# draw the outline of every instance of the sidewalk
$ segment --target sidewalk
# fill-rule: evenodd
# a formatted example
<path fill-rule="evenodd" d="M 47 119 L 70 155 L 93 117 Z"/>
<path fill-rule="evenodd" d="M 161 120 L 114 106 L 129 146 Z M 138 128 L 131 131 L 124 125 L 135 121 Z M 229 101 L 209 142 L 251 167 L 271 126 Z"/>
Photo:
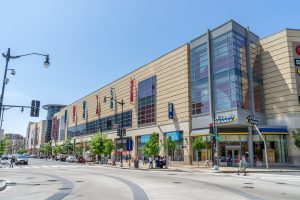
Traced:
<path fill-rule="evenodd" d="M 149 169 L 148 164 L 143 165 L 140 161 L 139 168 L 135 169 L 133 162 L 129 168 L 129 163 L 123 162 L 123 166 L 122 169 L 145 170 L 158 171 L 172 171 L 193 172 L 205 172 L 210 173 L 208 172 L 228 173 L 236 173 L 237 171 L 237 167 L 219 167 L 219 171 L 213 171 L 215 170 L 211 167 L 202 167 L 187 165 L 183 165 L 169 166 L 167 169 L 163 168 L 159 168 Z M 247 168 L 247 173 L 268 173 L 272 172 L 273 173 L 294 172 L 300 172 L 300 167 L 287 167 L 277 168 L 279 167 L 274 168 L 270 167 L 268 171 L 266 168 Z M 109 164 L 104 164 L 101 166 L 105 167 L 116 168 L 120 168 L 120 163 L 117 163 L 115 167 Z"/>

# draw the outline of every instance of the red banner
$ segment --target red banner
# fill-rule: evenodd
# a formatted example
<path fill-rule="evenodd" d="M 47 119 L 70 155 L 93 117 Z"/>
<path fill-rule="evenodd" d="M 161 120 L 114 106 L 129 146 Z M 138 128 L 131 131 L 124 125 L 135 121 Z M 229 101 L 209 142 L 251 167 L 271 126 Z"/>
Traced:
<path fill-rule="evenodd" d="M 134 102 L 134 79 L 131 79 L 130 82 L 130 103 L 133 104 Z"/>
<path fill-rule="evenodd" d="M 55 117 L 52 118 L 52 123 L 51 136 L 51 140 L 54 140 L 55 138 L 56 128 L 56 124 L 57 118 Z"/>
<path fill-rule="evenodd" d="M 76 116 L 76 106 L 73 106 L 73 114 L 72 112 L 73 116 L 73 122 L 75 122 Z"/>

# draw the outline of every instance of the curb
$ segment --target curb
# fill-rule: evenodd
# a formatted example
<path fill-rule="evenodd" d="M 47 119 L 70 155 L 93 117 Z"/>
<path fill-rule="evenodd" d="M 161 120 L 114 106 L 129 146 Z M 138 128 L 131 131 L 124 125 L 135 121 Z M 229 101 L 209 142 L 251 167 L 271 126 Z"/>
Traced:
<path fill-rule="evenodd" d="M 6 181 L 7 180 L 0 180 L 0 192 L 6 189 L 6 183 L 7 185 Z"/>

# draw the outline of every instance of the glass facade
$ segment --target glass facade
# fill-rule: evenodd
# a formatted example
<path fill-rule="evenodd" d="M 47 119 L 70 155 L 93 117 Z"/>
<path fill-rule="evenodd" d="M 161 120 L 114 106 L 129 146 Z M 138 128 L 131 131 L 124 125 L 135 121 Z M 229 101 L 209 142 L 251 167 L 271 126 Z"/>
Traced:
<path fill-rule="evenodd" d="M 152 76 L 152 77 L 146 79 L 138 83 L 138 124 L 139 126 L 153 124 L 155 123 L 156 109 L 156 76 Z"/>
<path fill-rule="evenodd" d="M 230 31 L 212 40 L 212 65 L 215 106 L 217 112 L 235 109 L 240 108 L 249 108 L 248 93 L 248 84 L 246 58 L 246 41 L 244 37 L 233 31 Z"/>
<path fill-rule="evenodd" d="M 60 120 L 59 133 L 59 139 L 60 141 L 64 141 L 65 139 L 66 124 L 65 119 L 65 115 L 63 115 Z"/>
<path fill-rule="evenodd" d="M 77 136 L 95 133 L 101 129 L 102 131 L 113 130 L 117 129 L 113 126 L 114 124 L 121 125 L 122 114 L 118 114 L 107 117 L 103 118 L 93 121 L 82 124 L 68 128 L 68 136 L 72 137 Z M 123 126 L 124 128 L 128 128 L 132 126 L 132 110 L 123 113 Z"/>
<path fill-rule="evenodd" d="M 194 115 L 206 113 L 209 113 L 209 97 L 210 91 L 209 93 L 208 71 L 208 60 L 207 49 L 207 45 L 206 43 L 201 45 L 190 50 L 190 70 L 192 86 L 191 90 L 192 100 L 192 114 Z"/>

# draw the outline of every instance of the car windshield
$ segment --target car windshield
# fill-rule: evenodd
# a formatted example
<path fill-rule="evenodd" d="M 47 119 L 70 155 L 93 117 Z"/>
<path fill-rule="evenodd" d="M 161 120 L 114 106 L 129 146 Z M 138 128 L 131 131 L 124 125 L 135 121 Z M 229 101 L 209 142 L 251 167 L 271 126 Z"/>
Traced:
<path fill-rule="evenodd" d="M 25 159 L 26 157 L 22 155 L 21 156 L 17 156 L 17 159 Z"/>

